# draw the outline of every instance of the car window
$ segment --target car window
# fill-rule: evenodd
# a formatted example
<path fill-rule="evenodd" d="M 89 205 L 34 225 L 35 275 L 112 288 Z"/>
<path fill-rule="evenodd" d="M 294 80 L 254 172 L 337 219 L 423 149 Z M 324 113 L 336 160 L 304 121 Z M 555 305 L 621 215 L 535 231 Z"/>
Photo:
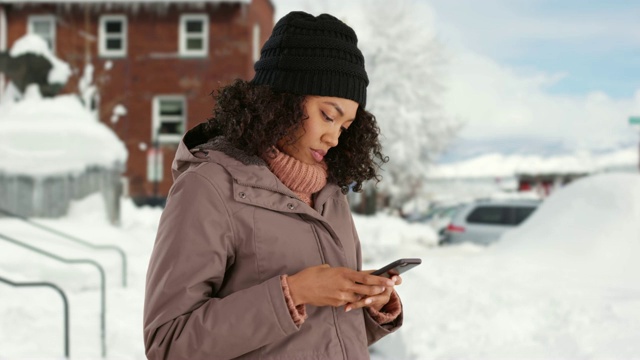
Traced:
<path fill-rule="evenodd" d="M 480 206 L 475 209 L 468 215 L 466 219 L 468 223 L 484 224 L 505 225 L 509 223 L 508 218 L 508 208 L 499 206 Z"/>
<path fill-rule="evenodd" d="M 534 212 L 536 208 L 534 207 L 516 207 L 514 210 L 514 225 L 518 225 L 521 223 L 527 218 Z"/>

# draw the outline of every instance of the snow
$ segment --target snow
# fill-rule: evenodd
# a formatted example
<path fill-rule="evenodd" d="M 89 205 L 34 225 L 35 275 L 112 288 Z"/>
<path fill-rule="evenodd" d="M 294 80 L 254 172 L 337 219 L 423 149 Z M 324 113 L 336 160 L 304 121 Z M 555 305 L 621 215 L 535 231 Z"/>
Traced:
<path fill-rule="evenodd" d="M 183 0 L 116 0 L 94 0 L 93 3 L 122 3 L 126 4 L 137 3 L 179 3 Z M 3 3 L 84 3 L 88 1 L 84 0 L 0 0 L 0 4 Z M 189 0 L 190 3 L 245 3 L 247 4 L 251 2 L 251 0 Z"/>
<path fill-rule="evenodd" d="M 117 163 L 124 164 L 127 158 L 127 151 L 121 140 L 105 125 L 96 121 L 92 114 L 86 111 L 76 95 L 63 95 L 52 98 L 44 98 L 40 97 L 37 87 L 33 85 L 28 87 L 23 100 L 16 103 L 0 105 L 0 172 L 40 177 L 57 174 L 82 173 L 89 167 L 96 166 L 111 168 Z"/>
<path fill-rule="evenodd" d="M 93 84 L 93 80 L 94 66 L 89 63 L 85 65 L 82 77 L 79 79 L 78 84 L 79 93 L 85 108 L 90 111 L 92 102 L 97 92 L 97 87 Z"/>
<path fill-rule="evenodd" d="M 637 277 L 638 272 L 633 272 L 640 249 L 640 175 L 607 175 L 594 176 L 578 180 L 571 186 L 550 196 L 530 218 L 520 227 L 505 235 L 501 245 L 496 250 L 519 253 L 527 261 L 542 260 L 555 269 L 576 270 L 588 276 L 590 281 L 603 280 L 610 284 L 625 280 L 632 281 Z M 580 258 L 572 257 L 579 252 Z"/>
<path fill-rule="evenodd" d="M 127 110 L 122 104 L 118 104 L 113 108 L 113 112 L 111 118 L 111 123 L 116 124 L 121 116 L 123 116 L 127 114 Z"/>
<path fill-rule="evenodd" d="M 52 54 L 47 44 L 40 36 L 33 34 L 27 34 L 16 40 L 9 53 L 11 57 L 17 57 L 24 54 L 29 53 L 42 56 L 48 60 L 52 65 L 52 69 L 49 71 L 48 78 L 49 83 L 56 83 L 65 84 L 71 74 L 71 70 L 68 64 Z"/>
<path fill-rule="evenodd" d="M 374 269 L 400 257 L 421 257 L 424 263 L 403 275 L 403 284 L 396 288 L 402 299 L 405 312 L 405 326 L 371 348 L 374 360 L 475 358 L 480 359 L 633 359 L 640 353 L 640 284 L 637 280 L 640 262 L 634 260 L 640 250 L 640 176 L 633 174 L 601 174 L 580 179 L 553 193 L 522 226 L 507 233 L 493 246 L 483 247 L 466 244 L 444 247 L 432 247 L 433 231 L 425 227 L 410 225 L 390 215 L 378 214 L 372 217 L 353 216 L 362 242 L 366 269 Z M 123 199 L 122 226 L 108 225 L 99 194 L 74 203 L 68 216 L 58 220 L 34 220 L 97 244 L 114 244 L 123 248 L 129 257 L 128 288 L 121 288 L 118 256 L 92 253 L 78 245 L 10 219 L 0 218 L 0 233 L 29 240 L 34 244 L 69 257 L 94 258 L 107 269 L 107 359 L 144 359 L 141 322 L 145 274 L 161 210 L 147 207 L 138 208 L 128 199 Z M 71 306 L 71 359 L 96 359 L 100 357 L 98 294 L 95 269 L 73 269 L 26 252 L 17 247 L 0 240 L 0 276 L 27 281 L 43 280 L 56 281 L 68 293 Z M 56 294 L 47 289 L 17 289 L 0 284 L 0 337 L 3 341 L 1 359 L 58 359 L 62 357 L 62 328 L 61 305 Z"/>

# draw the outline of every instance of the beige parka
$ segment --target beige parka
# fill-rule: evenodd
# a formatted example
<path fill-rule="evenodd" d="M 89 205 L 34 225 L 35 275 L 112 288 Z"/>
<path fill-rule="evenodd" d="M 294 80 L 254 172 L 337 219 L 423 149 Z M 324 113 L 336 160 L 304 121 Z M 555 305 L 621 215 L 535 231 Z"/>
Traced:
<path fill-rule="evenodd" d="M 402 313 L 392 324 L 380 325 L 362 308 L 345 313 L 343 308 L 306 306 L 308 317 L 300 327 L 296 326 L 288 310 L 280 280 L 282 274 L 292 275 L 308 267 L 325 264 L 335 267 L 361 268 L 360 245 L 346 198 L 337 185 L 329 184 L 316 195 L 313 209 L 295 196 L 268 168 L 262 159 L 247 155 L 231 146 L 220 137 L 191 149 L 184 143 L 198 143 L 198 128 L 190 132 L 179 146 L 172 168 L 174 181 L 163 212 L 148 270 L 144 309 L 144 338 L 147 357 L 151 359 L 346 359 L 369 359 L 367 346 L 402 326 Z"/>

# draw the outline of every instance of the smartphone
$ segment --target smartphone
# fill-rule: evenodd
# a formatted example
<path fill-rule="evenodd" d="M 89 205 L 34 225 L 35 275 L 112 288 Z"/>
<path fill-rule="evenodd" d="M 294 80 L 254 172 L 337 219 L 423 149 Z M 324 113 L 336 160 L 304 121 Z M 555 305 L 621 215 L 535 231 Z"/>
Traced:
<path fill-rule="evenodd" d="M 421 263 L 421 259 L 417 258 L 402 258 L 404 259 L 399 259 L 371 273 L 373 275 L 381 276 L 389 278 L 395 275 L 399 275 L 413 268 Z"/>

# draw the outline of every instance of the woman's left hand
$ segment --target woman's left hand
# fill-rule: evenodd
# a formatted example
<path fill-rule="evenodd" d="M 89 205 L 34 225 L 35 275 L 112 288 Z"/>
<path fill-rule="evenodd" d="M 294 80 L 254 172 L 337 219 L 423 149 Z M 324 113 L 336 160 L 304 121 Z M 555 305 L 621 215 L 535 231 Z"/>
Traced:
<path fill-rule="evenodd" d="M 364 307 L 368 307 L 373 309 L 379 311 L 390 301 L 390 297 L 394 290 L 394 287 L 402 283 L 402 278 L 398 275 L 391 276 L 391 280 L 395 282 L 395 286 L 386 286 L 385 291 L 379 294 L 371 296 L 363 297 L 358 301 L 353 303 L 349 303 L 345 305 L 345 311 L 349 311 L 355 308 Z M 373 271 L 365 271 L 369 273 Z"/>

